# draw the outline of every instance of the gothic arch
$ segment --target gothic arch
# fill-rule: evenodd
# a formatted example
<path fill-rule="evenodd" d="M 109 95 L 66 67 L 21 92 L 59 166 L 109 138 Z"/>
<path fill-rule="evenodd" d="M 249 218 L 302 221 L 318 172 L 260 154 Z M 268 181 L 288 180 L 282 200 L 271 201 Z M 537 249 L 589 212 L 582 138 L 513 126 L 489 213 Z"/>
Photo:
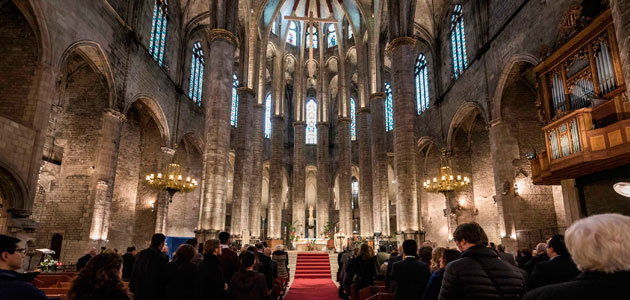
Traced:
<path fill-rule="evenodd" d="M 18 209 L 20 210 L 28 208 L 29 193 L 22 179 L 13 169 L 1 161 L 0 162 L 0 196 L 9 203 L 8 208 Z"/>
<path fill-rule="evenodd" d="M 116 87 L 113 74 L 110 65 L 109 61 L 100 44 L 94 41 L 79 41 L 74 43 L 65 50 L 58 63 L 59 69 L 61 74 L 65 74 L 68 70 L 63 70 L 67 67 L 68 59 L 75 53 L 79 55 L 87 61 L 93 69 L 100 73 L 106 81 L 108 90 L 109 108 L 115 109 L 117 103 L 116 98 Z"/>
<path fill-rule="evenodd" d="M 530 54 L 527 53 L 523 54 L 518 54 L 511 57 L 507 62 L 498 80 L 492 99 L 492 103 L 491 114 L 490 116 L 492 121 L 502 120 L 502 115 L 501 111 L 502 103 L 503 93 L 505 89 L 513 67 L 520 63 L 528 63 L 534 65 L 538 65 L 539 61 L 536 57 Z"/>
<path fill-rule="evenodd" d="M 162 145 L 166 146 L 170 144 L 171 138 L 170 130 L 168 125 L 168 121 L 159 103 L 152 97 L 148 95 L 143 94 L 139 94 L 134 97 L 132 101 L 128 104 L 123 113 L 127 114 L 129 110 L 136 102 L 144 107 L 151 116 L 158 126 L 162 139 Z"/>
<path fill-rule="evenodd" d="M 460 107 L 454 115 L 451 121 L 448 131 L 446 149 L 449 151 L 453 149 L 453 142 L 455 130 L 472 117 L 478 114 L 483 118 L 486 124 L 488 124 L 487 118 L 485 113 L 481 106 L 475 102 L 469 101 L 460 106 Z"/>
<path fill-rule="evenodd" d="M 51 64 L 52 62 L 52 48 L 47 23 L 45 19 L 44 14 L 40 6 L 39 1 L 35 0 L 28 0 L 26 1 L 14 1 L 14 3 L 22 13 L 31 27 L 37 38 L 38 43 L 39 57 L 40 61 L 44 63 Z"/>

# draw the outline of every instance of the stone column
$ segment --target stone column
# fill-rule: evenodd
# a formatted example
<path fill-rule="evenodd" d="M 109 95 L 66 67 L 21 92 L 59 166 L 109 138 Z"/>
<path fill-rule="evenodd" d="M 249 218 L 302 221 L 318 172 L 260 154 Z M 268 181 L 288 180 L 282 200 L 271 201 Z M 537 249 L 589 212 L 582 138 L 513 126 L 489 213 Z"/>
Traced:
<path fill-rule="evenodd" d="M 329 162 L 330 162 L 329 153 L 329 124 L 326 122 L 319 122 L 317 125 L 317 198 L 316 216 L 319 229 L 320 228 L 328 223 L 330 219 L 329 217 L 331 204 L 330 197 L 330 175 L 329 171 L 330 167 Z"/>
<path fill-rule="evenodd" d="M 89 236 L 91 240 L 107 240 L 112 197 L 118 159 L 119 142 L 123 123 L 126 121 L 126 117 L 120 112 L 110 109 L 106 109 L 103 115 L 103 126 L 101 130 L 101 135 L 99 143 L 99 148 L 96 159 L 95 168 L 97 173 L 93 199 L 92 219 Z"/>
<path fill-rule="evenodd" d="M 347 117 L 339 117 L 338 122 L 339 164 L 338 176 L 339 184 L 339 215 L 340 231 L 348 237 L 352 236 L 352 211 L 351 202 L 352 196 L 351 191 L 352 171 L 351 148 L 350 125 L 351 120 Z"/>
<path fill-rule="evenodd" d="M 612 0 L 610 5 L 615 31 L 615 36 L 617 41 L 624 82 L 628 85 L 630 82 L 630 0 Z M 629 99 L 630 99 L 630 88 L 626 92 Z"/>
<path fill-rule="evenodd" d="M 282 162 L 284 146 L 283 135 L 284 117 L 281 115 L 274 115 L 272 118 L 271 156 L 270 160 L 269 181 L 269 203 L 268 226 L 268 238 L 273 239 L 281 239 L 282 197 L 282 177 L 283 171 Z"/>
<path fill-rule="evenodd" d="M 564 206 L 566 218 L 566 225 L 567 227 L 585 215 L 580 204 L 579 193 L 575 179 L 564 179 L 566 180 L 561 180 L 562 194 L 564 202 Z"/>
<path fill-rule="evenodd" d="M 361 235 L 365 237 L 373 236 L 376 228 L 380 231 L 381 223 L 379 212 L 373 209 L 373 191 L 371 147 L 371 117 L 369 108 L 360 108 L 357 115 L 357 136 L 360 174 L 359 185 L 359 200 Z M 378 208 L 381 206 L 377 204 Z"/>
<path fill-rule="evenodd" d="M 375 214 L 375 221 L 377 215 L 380 219 L 381 228 L 374 227 L 376 232 L 380 232 L 386 237 L 390 234 L 388 187 L 387 153 L 386 146 L 385 119 L 385 109 L 384 100 L 386 96 L 385 93 L 373 93 L 370 97 L 371 105 L 372 127 L 372 140 L 373 194 L 373 203 Z"/>
<path fill-rule="evenodd" d="M 305 180 L 305 135 L 306 123 L 303 121 L 297 121 L 293 123 L 294 129 L 294 144 L 293 167 L 293 221 L 295 224 L 297 231 L 301 236 L 305 236 Z"/>
<path fill-rule="evenodd" d="M 262 166 L 263 136 L 264 105 L 256 103 L 253 107 L 254 112 L 253 119 L 252 144 L 252 169 L 250 197 L 249 202 L 250 206 L 249 211 L 249 226 L 250 236 L 253 238 L 260 238 L 261 236 L 260 230 L 261 222 L 261 207 L 262 185 Z"/>
<path fill-rule="evenodd" d="M 240 235 L 242 237 L 249 236 L 249 215 L 250 207 L 249 203 L 253 162 L 252 159 L 252 138 L 254 109 L 253 104 L 255 101 L 255 93 L 251 88 L 241 87 L 238 90 L 239 99 L 238 108 L 238 125 L 236 129 L 235 157 L 233 187 L 233 207 L 231 229 L 231 234 Z"/>
<path fill-rule="evenodd" d="M 392 88 L 394 112 L 394 163 L 397 186 L 397 205 L 402 205 L 399 217 L 401 226 L 398 230 L 409 233 L 419 231 L 416 172 L 415 154 L 416 148 L 416 139 L 414 135 L 414 122 L 416 113 L 414 96 L 415 90 L 413 78 L 415 57 L 413 48 L 416 40 L 410 37 L 403 36 L 394 39 L 389 43 L 388 50 L 391 60 L 397 62 L 392 65 Z"/>
<path fill-rule="evenodd" d="M 227 196 L 227 175 L 230 134 L 231 127 L 229 121 L 232 91 L 232 80 L 234 60 L 234 52 L 237 41 L 236 36 L 230 31 L 220 28 L 210 29 L 208 36 L 210 52 L 208 56 L 212 58 L 207 61 L 208 67 L 209 79 L 204 87 L 208 102 L 204 105 L 205 111 L 205 149 L 204 153 L 203 190 L 202 202 L 200 206 L 201 220 L 199 229 L 203 239 L 212 238 L 220 231 L 224 229 L 226 212 L 225 207 Z M 218 4 L 213 2 L 210 7 Z"/>

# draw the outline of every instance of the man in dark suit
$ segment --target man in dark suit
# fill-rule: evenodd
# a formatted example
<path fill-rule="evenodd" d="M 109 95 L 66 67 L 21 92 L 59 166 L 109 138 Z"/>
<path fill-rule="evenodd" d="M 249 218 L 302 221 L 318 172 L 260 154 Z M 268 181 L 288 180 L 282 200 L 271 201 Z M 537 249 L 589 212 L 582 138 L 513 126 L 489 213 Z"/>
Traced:
<path fill-rule="evenodd" d="M 570 281 L 575 278 L 580 273 L 575 264 L 572 260 L 565 244 L 563 235 L 554 235 L 548 242 L 546 251 L 550 258 L 550 260 L 536 265 L 529 279 L 528 285 L 528 289 L 532 290 L 543 286 Z"/>
<path fill-rule="evenodd" d="M 260 274 L 261 273 L 266 276 L 265 277 L 266 281 L 268 290 L 272 290 L 273 286 L 273 280 L 272 265 L 271 258 L 265 255 L 264 254 L 264 245 L 261 243 L 256 243 L 255 248 L 256 247 L 257 252 L 256 254 L 258 259 L 262 264 L 262 269 L 259 270 Z"/>
<path fill-rule="evenodd" d="M 535 266 L 538 264 L 549 260 L 549 257 L 546 252 L 547 247 L 547 243 L 539 243 L 536 247 L 536 255 L 531 258 L 522 268 L 523 269 L 527 272 L 528 276 L 532 276 L 531 275 Z"/>
<path fill-rule="evenodd" d="M 123 260 L 123 264 L 122 279 L 126 281 L 129 281 L 131 277 L 135 261 L 136 249 L 134 246 L 127 248 L 127 252 L 122 256 Z"/>
<path fill-rule="evenodd" d="M 76 266 L 77 272 L 81 271 L 86 265 L 92 257 L 94 257 L 97 253 L 97 251 L 95 247 L 91 247 L 85 255 L 78 259 Z"/>
<path fill-rule="evenodd" d="M 394 264 L 392 272 L 392 280 L 396 282 L 395 300 L 418 299 L 422 298 L 430 277 L 430 272 L 428 267 L 425 263 L 417 261 L 415 254 L 417 251 L 417 243 L 413 240 L 407 240 L 402 243 L 404 253 L 403 260 Z"/>
<path fill-rule="evenodd" d="M 240 262 L 237 255 L 234 251 L 229 248 L 230 238 L 230 234 L 226 232 L 222 232 L 218 235 L 221 246 L 221 252 L 219 256 L 223 270 L 224 278 L 230 287 L 231 283 L 231 280 L 234 274 L 240 270 Z"/>
<path fill-rule="evenodd" d="M 389 259 L 388 262 L 386 274 L 386 286 L 389 291 L 394 291 L 395 289 L 395 282 L 391 282 L 391 278 L 393 267 L 393 265 L 398 262 L 402 261 L 403 257 L 402 258 L 402 253 L 403 251 L 401 246 L 398 252 L 398 255 L 394 255 L 394 253 L 391 254 Z"/>
<path fill-rule="evenodd" d="M 157 233 L 152 236 L 150 247 L 139 252 L 136 258 L 130 280 L 129 287 L 130 291 L 135 295 L 134 300 L 159 300 L 164 298 L 164 282 L 165 268 L 167 263 L 162 256 L 161 250 L 165 243 L 165 237 L 162 233 Z"/>

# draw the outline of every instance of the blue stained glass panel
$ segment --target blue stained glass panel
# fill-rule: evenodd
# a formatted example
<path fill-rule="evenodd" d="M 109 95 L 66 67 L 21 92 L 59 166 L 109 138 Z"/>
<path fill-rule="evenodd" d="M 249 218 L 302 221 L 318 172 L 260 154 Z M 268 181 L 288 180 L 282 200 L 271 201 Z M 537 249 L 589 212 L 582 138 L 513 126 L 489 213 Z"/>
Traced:
<path fill-rule="evenodd" d="M 193 47 L 192 52 L 191 73 L 190 77 L 189 98 L 193 100 L 197 105 L 201 105 L 202 97 L 203 76 L 204 60 L 202 47 L 200 42 L 196 42 Z"/>
<path fill-rule="evenodd" d="M 390 84 L 386 82 L 385 85 L 385 91 L 386 95 L 385 104 L 385 113 L 386 131 L 390 131 L 394 129 L 393 114 L 393 98 L 392 94 L 391 85 Z"/>
<path fill-rule="evenodd" d="M 297 44 L 297 27 L 294 22 L 290 22 L 289 25 L 288 35 L 287 39 L 287 43 L 292 44 L 290 45 L 296 46 Z"/>
<path fill-rule="evenodd" d="M 352 97 L 351 99 L 350 106 L 351 126 L 351 140 L 354 141 L 355 141 L 357 136 L 356 133 L 356 104 L 354 99 Z"/>
<path fill-rule="evenodd" d="M 265 99 L 265 112 L 264 119 L 265 117 L 264 126 L 264 137 L 268 139 L 271 138 L 271 131 L 272 127 L 271 118 L 271 109 L 272 107 L 271 94 L 268 94 Z"/>
<path fill-rule="evenodd" d="M 417 113 L 420 114 L 426 110 L 429 106 L 429 96 L 428 79 L 428 75 L 426 57 L 421 53 L 418 57 L 416 61 L 415 72 L 416 100 L 417 104 Z"/>
<path fill-rule="evenodd" d="M 460 4 L 455 5 L 451 19 L 451 45 L 452 51 L 453 69 L 455 80 L 459 77 L 467 67 L 467 61 L 466 46 L 464 26 L 464 22 L 462 12 L 462 8 Z"/>
<path fill-rule="evenodd" d="M 328 27 L 328 44 L 327 42 L 328 48 L 329 48 L 333 47 L 337 45 L 337 38 L 335 26 L 334 24 L 330 24 Z"/>
<path fill-rule="evenodd" d="M 238 96 L 237 91 L 239 82 L 237 77 L 234 73 L 233 78 L 232 96 L 231 115 L 230 122 L 232 126 L 237 127 L 237 123 L 238 103 Z"/>
<path fill-rule="evenodd" d="M 157 63 L 162 66 L 163 62 L 165 43 L 166 32 L 167 26 L 167 0 L 155 0 L 153 16 L 152 22 L 150 43 L 149 48 L 149 52 Z"/>
<path fill-rule="evenodd" d="M 317 119 L 317 104 L 314 99 L 310 99 L 307 103 L 306 108 L 306 125 L 307 125 L 306 129 L 305 144 L 317 144 L 317 129 L 316 125 Z"/>

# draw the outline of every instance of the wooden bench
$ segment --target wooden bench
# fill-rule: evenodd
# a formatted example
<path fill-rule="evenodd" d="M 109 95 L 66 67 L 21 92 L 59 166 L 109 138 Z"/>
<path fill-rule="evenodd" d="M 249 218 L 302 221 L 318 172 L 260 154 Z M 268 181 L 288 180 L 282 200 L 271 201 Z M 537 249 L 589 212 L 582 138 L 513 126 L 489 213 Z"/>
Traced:
<path fill-rule="evenodd" d="M 36 277 L 32 282 L 36 287 L 41 288 L 45 288 L 52 287 L 61 282 L 71 282 L 72 278 L 73 277 L 63 274 L 40 274 L 36 276 Z"/>
<path fill-rule="evenodd" d="M 390 293 L 378 293 L 366 299 L 369 300 L 393 300 L 394 298 L 394 294 Z"/>

